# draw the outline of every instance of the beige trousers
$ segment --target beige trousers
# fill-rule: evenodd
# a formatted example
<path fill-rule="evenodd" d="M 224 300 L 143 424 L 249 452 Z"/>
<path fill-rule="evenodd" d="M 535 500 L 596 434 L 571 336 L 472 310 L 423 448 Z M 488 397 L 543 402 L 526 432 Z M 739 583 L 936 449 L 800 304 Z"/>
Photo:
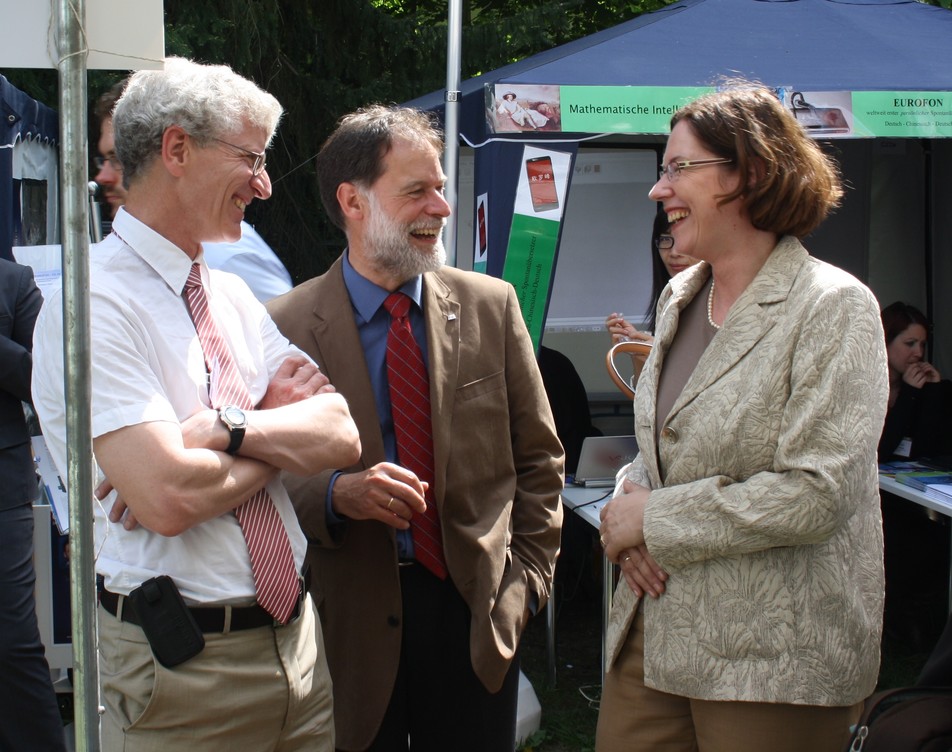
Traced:
<path fill-rule="evenodd" d="M 640 607 L 622 650 L 611 671 L 606 674 L 599 711 L 596 740 L 596 752 L 774 752 L 842 752 L 848 742 L 851 725 L 859 720 L 863 703 L 847 707 L 826 707 L 772 703 L 705 701 L 668 694 L 644 686 L 644 632 L 642 611 Z"/>
<path fill-rule="evenodd" d="M 318 618 L 309 595 L 298 620 L 281 628 L 264 627 L 225 634 L 205 634 L 206 646 L 199 655 L 169 670 L 155 661 L 141 627 L 121 622 L 102 608 L 98 609 L 100 680 L 105 714 L 102 720 L 102 748 L 104 752 L 167 752 L 174 749 L 201 752 L 235 752 L 239 750 L 307 751 L 334 752 L 334 732 L 331 684 Z"/>

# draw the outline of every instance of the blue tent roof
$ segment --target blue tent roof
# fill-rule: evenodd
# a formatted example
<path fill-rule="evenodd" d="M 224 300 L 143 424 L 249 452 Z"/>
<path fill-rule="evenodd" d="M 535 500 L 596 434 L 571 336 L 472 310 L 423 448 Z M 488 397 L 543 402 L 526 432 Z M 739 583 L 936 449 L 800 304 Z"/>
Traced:
<path fill-rule="evenodd" d="M 952 91 L 952 11 L 910 0 L 684 0 L 599 33 L 553 49 L 464 82 L 460 131 L 473 140 L 484 138 L 483 84 L 503 83 L 574 85 L 703 86 L 714 85 L 719 77 L 738 75 L 774 86 L 789 86 L 808 91 L 910 90 L 915 91 Z M 444 93 L 437 91 L 407 104 L 424 109 L 442 110 Z"/>

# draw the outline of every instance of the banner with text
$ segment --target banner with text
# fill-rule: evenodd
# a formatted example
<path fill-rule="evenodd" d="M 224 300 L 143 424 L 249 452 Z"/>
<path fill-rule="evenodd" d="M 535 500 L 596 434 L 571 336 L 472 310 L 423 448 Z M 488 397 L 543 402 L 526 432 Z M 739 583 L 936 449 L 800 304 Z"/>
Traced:
<path fill-rule="evenodd" d="M 671 115 L 685 104 L 715 89 L 707 87 L 567 86 L 520 84 L 487 85 L 487 115 L 495 133 L 545 132 L 667 134 Z M 878 137 L 943 138 L 952 137 L 952 91 L 808 91 L 789 86 L 779 86 L 774 89 L 783 103 L 814 138 L 863 138 Z"/>
<path fill-rule="evenodd" d="M 512 221 L 502 277 L 514 286 L 534 347 L 538 349 L 544 325 L 545 310 L 552 282 L 560 229 L 573 154 L 527 146 L 524 150 Z"/>

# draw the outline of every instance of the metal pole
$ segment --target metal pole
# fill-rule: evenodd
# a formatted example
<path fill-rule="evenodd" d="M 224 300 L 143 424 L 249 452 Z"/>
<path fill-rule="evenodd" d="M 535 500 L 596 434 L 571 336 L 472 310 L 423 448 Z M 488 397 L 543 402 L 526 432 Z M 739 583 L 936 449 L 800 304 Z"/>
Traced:
<path fill-rule="evenodd" d="M 92 459 L 89 306 L 89 243 L 86 92 L 85 0 L 58 0 L 56 23 L 58 54 L 62 244 L 64 342 L 64 370 L 67 440 L 67 483 L 70 505 L 70 588 L 72 613 L 73 675 L 76 749 L 80 752 L 100 751 L 96 605 L 93 532 L 92 495 L 94 480 Z"/>
<path fill-rule="evenodd" d="M 449 0 L 447 43 L 447 75 L 444 130 L 445 134 L 444 159 L 443 168 L 447 178 L 445 197 L 452 210 L 445 227 L 444 238 L 448 265 L 457 266 L 457 242 L 459 143 L 459 122 L 460 92 L 462 0 Z"/>

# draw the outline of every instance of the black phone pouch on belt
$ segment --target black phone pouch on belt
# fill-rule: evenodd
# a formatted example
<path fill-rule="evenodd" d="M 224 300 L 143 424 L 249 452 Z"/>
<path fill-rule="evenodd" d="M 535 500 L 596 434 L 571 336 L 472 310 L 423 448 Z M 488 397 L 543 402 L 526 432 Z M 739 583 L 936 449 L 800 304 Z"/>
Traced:
<path fill-rule="evenodd" d="M 203 650 L 205 643 L 202 632 L 171 578 L 165 575 L 148 579 L 130 593 L 128 598 L 138 617 L 141 626 L 149 642 L 154 655 L 163 666 L 171 668 L 184 662 L 197 655 Z"/>

